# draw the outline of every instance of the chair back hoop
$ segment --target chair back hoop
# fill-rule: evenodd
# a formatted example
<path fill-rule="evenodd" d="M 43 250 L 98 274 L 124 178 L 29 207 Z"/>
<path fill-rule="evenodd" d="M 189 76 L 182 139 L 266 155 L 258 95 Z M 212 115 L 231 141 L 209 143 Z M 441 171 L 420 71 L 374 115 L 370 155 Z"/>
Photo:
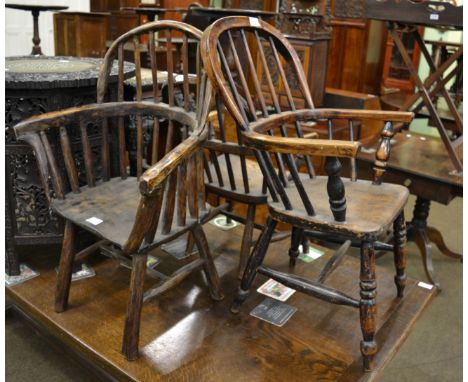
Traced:
<path fill-rule="evenodd" d="M 249 123 L 283 111 L 300 109 L 305 107 L 313 109 L 314 105 L 300 61 L 293 47 L 279 31 L 263 21 L 256 18 L 246 17 L 228 17 L 215 21 L 203 34 L 201 45 L 201 55 L 208 74 L 229 113 L 233 117 L 241 131 L 249 130 Z M 276 153 L 273 158 L 279 170 L 277 175 L 284 186 L 286 183 L 284 158 Z M 272 183 L 276 180 L 268 177 L 264 166 L 260 166 L 273 199 L 278 200 Z M 316 176 L 310 157 L 303 157 L 308 172 L 311 177 Z M 273 166 L 271 158 L 262 158 L 256 151 L 252 152 L 261 164 Z M 291 127 L 297 136 L 304 136 L 302 125 L 297 124 Z M 284 136 L 291 134 L 285 126 L 281 126 L 280 133 Z M 238 140 L 241 145 L 243 137 L 238 130 Z M 230 179 L 231 188 L 235 186 Z"/>
<path fill-rule="evenodd" d="M 105 55 L 100 71 L 97 87 L 97 103 L 104 102 L 109 89 L 110 73 L 114 60 L 118 60 L 117 98 L 119 102 L 130 99 L 138 101 L 147 100 L 158 103 L 165 103 L 169 105 L 182 107 L 186 111 L 194 111 L 200 86 L 200 61 L 198 57 L 199 42 L 202 33 L 197 28 L 179 21 L 163 20 L 148 23 L 135 28 L 125 33 L 114 41 Z M 123 120 L 118 120 L 120 145 L 131 145 L 127 150 L 131 154 L 130 159 L 133 174 L 140 176 L 147 167 L 145 163 L 152 165 L 174 148 L 177 143 L 186 138 L 190 132 L 182 130 L 170 120 L 166 121 L 155 120 L 148 134 L 141 118 L 137 116 L 135 122 L 127 126 L 125 134 Z M 135 66 L 135 77 L 125 80 L 123 68 L 126 55 L 129 51 L 133 51 L 133 59 Z M 146 53 L 147 60 L 142 63 L 142 53 Z M 124 139 L 127 134 L 128 142 Z"/>
<path fill-rule="evenodd" d="M 216 90 L 222 97 L 225 105 L 235 120 L 244 129 L 248 129 L 248 123 L 255 120 L 260 116 L 264 117 L 283 111 L 304 108 L 314 108 L 312 99 L 302 67 L 300 60 L 294 48 L 280 31 L 260 19 L 249 17 L 232 16 L 217 20 L 203 32 L 201 54 L 204 65 Z M 298 107 L 296 98 L 300 98 L 304 103 L 303 107 Z"/>
<path fill-rule="evenodd" d="M 169 20 L 158 20 L 134 28 L 122 35 L 113 42 L 106 53 L 101 66 L 97 87 L 97 103 L 104 102 L 108 88 L 111 68 L 115 59 L 117 59 L 119 67 L 118 90 L 118 100 L 123 101 L 123 84 L 124 82 L 123 73 L 124 49 L 128 43 L 133 49 L 134 53 L 136 83 L 137 81 L 137 98 L 141 89 L 141 77 L 139 78 L 141 67 L 141 60 L 140 56 L 142 47 L 147 48 L 153 77 L 153 82 L 157 83 L 157 68 L 162 66 L 167 65 L 167 81 L 174 76 L 173 53 L 174 43 L 172 40 L 172 32 L 178 32 L 182 33 L 182 44 L 177 40 L 177 44 L 181 45 L 182 57 L 180 57 L 184 65 L 188 63 L 187 50 L 188 52 L 188 44 L 195 42 L 188 39 L 195 40 L 197 46 L 202 34 L 200 30 L 188 24 L 179 21 Z M 158 64 L 156 56 L 157 38 L 162 43 L 166 44 L 166 59 Z M 148 40 L 147 47 L 140 43 L 140 37 L 148 34 Z M 188 68 L 182 68 L 183 72 L 188 75 Z M 164 31 L 165 35 L 158 35 Z"/>
<path fill-rule="evenodd" d="M 203 174 L 203 160 L 201 148 L 207 136 L 206 124 L 201 122 L 201 118 L 206 118 L 207 111 L 202 111 L 198 122 L 194 113 L 188 113 L 181 108 L 149 102 L 112 102 L 114 103 L 94 104 L 36 116 L 15 125 L 14 130 L 18 140 L 24 140 L 33 146 L 39 168 L 42 182 L 49 201 L 53 198 L 65 199 L 69 192 L 80 194 L 89 188 L 98 187 L 102 182 L 110 181 L 103 176 L 105 171 L 99 166 L 99 151 L 103 146 L 99 140 L 94 143 L 93 131 L 114 126 L 110 120 L 135 116 L 167 119 L 189 128 L 190 135 L 141 176 L 139 182 L 141 197 L 133 228 L 125 246 L 124 250 L 131 253 L 139 249 L 141 245 L 151 245 L 158 233 L 168 235 L 176 227 L 182 227 L 189 223 L 199 219 L 199 212 L 205 210 Z M 58 147 L 54 147 L 55 143 L 47 132 L 53 129 L 58 130 Z M 211 95 L 211 87 L 205 78 L 207 91 L 204 101 L 208 103 Z M 76 144 L 82 149 L 82 158 L 76 152 Z M 115 150 L 121 155 L 126 156 L 125 152 Z M 110 128 L 106 135 L 112 135 Z"/>
<path fill-rule="evenodd" d="M 315 176 L 311 156 L 326 156 L 325 167 L 328 177 L 327 190 L 333 215 L 336 221 L 344 221 L 346 217 L 346 203 L 344 185 L 340 177 L 341 164 L 337 157 L 346 157 L 350 158 L 351 180 L 356 181 L 355 157 L 358 146 L 355 142 L 354 120 L 376 119 L 386 121 L 374 171 L 374 183 L 380 183 L 389 153 L 388 137 L 394 133 L 391 121 L 408 119 L 408 115 L 400 116 L 395 113 L 367 111 L 323 110 L 315 112 L 310 93 L 299 57 L 292 46 L 280 32 L 262 20 L 246 17 L 228 17 L 217 21 L 204 31 L 201 42 L 201 53 L 205 69 L 224 104 L 243 131 L 249 146 L 258 150 L 255 154 L 264 175 L 273 201 L 281 200 L 285 211 L 295 208 L 288 187 L 295 187 L 303 208 L 312 217 L 315 212 L 304 185 L 305 178 L 298 172 L 304 168 L 312 180 Z M 307 125 L 312 127 L 321 124 L 325 126 L 330 142 L 305 140 L 303 128 Z M 350 143 L 333 140 L 336 120 L 347 123 Z M 298 106 L 298 99 L 302 99 L 303 104 Z M 262 121 L 258 126 L 255 121 Z M 264 135 L 260 138 L 257 133 Z"/>

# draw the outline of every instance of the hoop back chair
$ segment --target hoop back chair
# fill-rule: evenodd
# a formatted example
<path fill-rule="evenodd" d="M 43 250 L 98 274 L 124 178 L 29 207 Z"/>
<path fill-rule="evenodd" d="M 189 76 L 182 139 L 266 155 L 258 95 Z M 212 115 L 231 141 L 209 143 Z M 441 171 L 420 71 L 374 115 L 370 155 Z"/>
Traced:
<path fill-rule="evenodd" d="M 182 107 L 186 111 L 195 111 L 197 95 L 200 89 L 199 80 L 202 70 L 198 50 L 202 32 L 193 26 L 177 21 L 163 20 L 145 24 L 129 31 L 114 41 L 105 56 L 98 83 L 98 103 L 105 100 L 111 69 L 114 59 L 118 60 L 119 73 L 118 86 L 118 100 L 122 102 L 127 96 L 125 89 L 129 84 L 133 88 L 136 101 L 151 100 L 156 103 Z M 229 201 L 228 207 L 220 211 L 230 217 L 245 224 L 240 253 L 238 277 L 242 275 L 251 246 L 254 227 L 263 228 L 254 222 L 256 206 L 267 203 L 267 191 L 262 185 L 263 176 L 255 161 L 246 161 L 245 157 L 253 155 L 251 150 L 237 142 L 227 142 L 228 133 L 224 117 L 225 109 L 217 97 L 212 108 L 217 112 L 208 122 L 208 139 L 205 143 L 206 154 L 204 166 L 205 170 L 206 192 L 218 198 L 224 198 Z M 150 165 L 184 137 L 176 135 L 180 129 L 175 128 L 172 121 L 155 121 L 155 126 L 148 126 L 147 122 L 136 119 L 136 139 L 129 139 L 130 164 L 135 175 L 140 174 L 132 168 L 146 164 L 137 164 L 132 151 L 148 153 L 141 159 Z M 128 44 L 132 44 L 134 49 L 135 77 L 129 81 L 123 77 L 124 48 Z M 150 68 L 143 68 L 140 59 L 140 39 L 143 35 L 148 39 L 149 64 Z M 231 203 L 247 204 L 247 213 L 245 217 L 234 214 L 231 210 Z M 164 37 L 166 52 L 158 57 L 156 43 Z M 179 46 L 178 63 L 174 58 L 173 52 L 174 40 Z M 190 71 L 194 57 L 189 52 L 196 50 L 196 71 Z M 191 253 L 194 240 L 190 240 L 186 253 Z M 235 134 L 240 140 L 240 132 L 237 128 Z M 162 136 L 167 138 L 161 143 Z"/>
<path fill-rule="evenodd" d="M 220 283 L 201 224 L 204 218 L 209 217 L 211 212 L 204 199 L 202 144 L 207 135 L 206 123 L 199 123 L 205 120 L 208 111 L 207 107 L 200 107 L 198 117 L 180 108 L 146 102 L 115 102 L 89 105 L 41 115 L 27 120 L 15 126 L 16 137 L 30 144 L 34 149 L 43 183 L 52 209 L 65 219 L 65 230 L 55 296 L 55 310 L 60 313 L 67 309 L 73 262 L 89 255 L 102 247 L 109 248 L 113 255 L 132 266 L 129 297 L 123 336 L 122 351 L 129 361 L 137 358 L 141 310 L 143 302 L 155 297 L 182 281 L 190 272 L 203 268 L 212 297 L 216 300 L 223 298 Z M 109 171 L 109 127 L 117 126 L 119 138 L 123 136 L 124 122 L 127 117 L 158 119 L 166 119 L 190 131 L 187 138 L 171 150 L 160 160 L 144 172 L 141 168 L 141 151 L 139 163 L 141 175 L 137 178 L 129 176 L 125 162 L 126 154 L 124 143 L 118 147 L 120 170 L 118 176 L 112 177 Z M 148 252 L 166 242 L 173 240 L 188 231 L 192 233 L 199 250 L 199 257 L 175 271 L 172 275 L 161 278 L 161 274 L 146 268 Z M 77 127 L 80 133 L 84 158 L 84 174 L 80 173 L 70 143 L 69 134 L 71 129 Z M 96 243 L 78 253 L 75 249 L 77 226 L 85 229 L 99 238 Z M 99 156 L 91 150 L 87 131 L 97 125 L 102 131 L 102 150 Z M 54 157 L 47 134 L 48 129 L 60 129 L 60 157 Z M 205 78 L 200 94 L 202 106 L 210 103 L 211 88 Z M 143 286 L 145 273 L 159 278 L 160 282 L 153 288 L 144 293 Z M 84 175 L 87 185 L 80 186 L 79 178 Z"/>
<path fill-rule="evenodd" d="M 216 93 L 217 126 L 218 130 L 216 136 L 214 130 L 206 144 L 212 164 L 211 168 L 212 176 L 208 166 L 206 189 L 210 192 L 241 203 L 248 204 L 246 220 L 229 212 L 225 213 L 230 217 L 245 224 L 244 234 L 242 240 L 239 267 L 239 279 L 243 273 L 251 246 L 254 227 L 262 229 L 263 227 L 254 222 L 257 206 L 266 204 L 268 196 L 266 184 L 260 168 L 250 160 L 255 158 L 255 152 L 244 144 L 240 126 L 234 118 L 235 127 L 228 126 L 234 131 L 235 141 L 227 139 L 226 109 Z M 253 72 L 257 70 L 254 64 L 253 53 L 246 51 L 242 51 L 242 42 L 246 43 L 245 35 L 235 37 L 231 35 L 222 37 L 219 43 L 233 48 L 223 51 L 222 59 L 225 64 L 231 68 L 236 68 L 241 72 Z M 256 105 L 249 93 L 240 92 L 238 100 L 249 114 L 249 118 L 254 119 L 259 115 L 264 115 L 281 112 L 284 108 L 279 97 L 273 92 L 271 96 L 259 98 L 260 103 Z M 314 108 L 313 102 L 308 88 L 304 88 L 299 98 L 291 97 L 291 106 L 293 110 L 303 105 L 305 99 L 307 107 Z M 306 253 L 307 239 L 298 233 L 293 232 L 293 240 L 301 241 Z M 301 156 L 300 160 L 304 160 L 310 173 L 314 176 L 315 172 L 310 158 L 305 158 Z M 290 253 L 292 261 L 299 255 L 299 251 L 291 248 Z M 271 81 L 267 83 L 257 84 L 262 89 L 274 85 Z M 281 156 L 275 156 L 279 166 L 284 166 Z M 245 78 L 238 76 L 238 85 L 242 85 Z M 294 72 L 289 73 L 297 83 L 298 79 Z M 309 138 L 316 137 L 315 133 L 304 134 Z M 284 235 L 278 234 L 273 240 L 282 239 Z M 267 56 L 263 53 L 262 60 L 268 60 Z M 268 71 L 266 78 L 270 79 Z M 295 104 L 299 101 L 299 105 Z"/>
<path fill-rule="evenodd" d="M 198 48 L 198 43 L 201 37 L 201 31 L 187 24 L 170 20 L 164 20 L 147 23 L 127 32 L 115 40 L 109 48 L 103 60 L 97 86 L 97 103 L 103 103 L 106 99 L 110 77 L 110 73 L 114 60 L 117 60 L 119 69 L 117 101 L 121 102 L 130 98 L 137 101 L 151 101 L 155 103 L 164 103 L 170 106 L 178 106 L 187 111 L 193 111 L 200 88 L 200 81 L 201 77 L 197 75 L 200 71 L 198 58 L 196 63 L 197 73 L 189 73 L 189 45 L 195 44 Z M 135 147 L 129 147 L 131 166 L 141 170 L 135 170 L 135 175 L 140 177 L 143 167 L 143 163 L 133 163 L 146 160 L 148 165 L 154 164 L 177 144 L 184 137 L 178 136 L 179 132 L 186 134 L 183 130 L 177 128 L 172 120 L 164 121 L 155 120 L 152 127 L 137 116 L 136 127 L 130 126 L 130 130 L 135 133 L 135 137 L 130 136 L 128 140 L 130 145 Z M 133 48 L 135 71 L 135 76 L 127 81 L 124 77 L 124 50 L 130 44 Z M 141 39 L 148 40 L 149 68 L 145 68 L 141 61 Z M 134 158 L 133 152 L 145 152 L 141 159 Z M 124 136 L 119 138 L 119 142 L 124 141 Z M 133 89 L 129 95 L 128 88 Z"/>
<path fill-rule="evenodd" d="M 281 33 L 261 20 L 244 17 L 230 17 L 215 22 L 203 33 L 201 50 L 205 68 L 216 90 L 227 108 L 243 131 L 244 142 L 254 150 L 270 191 L 269 212 L 266 225 L 252 252 L 231 310 L 237 313 L 247 297 L 255 277 L 259 272 L 301 292 L 329 302 L 359 308 L 363 338 L 361 346 L 364 369 L 369 370 L 378 347 L 374 338 L 376 327 L 375 319 L 376 309 L 375 248 L 377 243 L 384 249 L 393 251 L 395 260 L 397 295 L 402 298 L 406 278 L 405 271 L 406 257 L 405 253 L 406 231 L 403 209 L 408 197 L 408 190 L 403 186 L 381 183 L 390 151 L 390 141 L 394 133 L 392 122 L 410 122 L 413 113 L 402 113 L 354 110 L 314 109 L 297 54 Z M 344 252 L 337 252 L 324 267 L 317 280 L 308 280 L 296 275 L 277 271 L 262 264 L 274 229 L 279 221 L 293 225 L 292 252 L 298 248 L 299 238 L 304 232 L 313 232 L 329 239 L 340 237 L 361 247 L 360 300 L 325 285 L 326 278 L 340 262 Z M 354 160 L 359 148 L 359 142 L 353 142 L 353 121 L 367 120 L 385 121 L 380 146 L 376 153 L 373 181 L 357 180 Z M 328 139 L 303 139 L 303 125 L 311 122 L 324 122 L 328 127 Z M 349 123 L 350 141 L 333 140 L 333 129 L 335 120 L 345 120 Z M 314 156 L 326 157 L 325 168 L 328 176 L 315 176 L 311 163 Z M 340 178 L 341 166 L 339 158 L 351 158 L 351 176 L 347 179 Z M 395 232 L 393 246 L 377 242 L 379 238 L 392 224 Z M 307 109 L 297 110 L 291 93 L 293 88 L 303 93 Z M 248 59 L 247 71 L 235 58 L 241 54 Z M 287 94 L 282 106 L 278 96 L 279 87 Z M 305 172 L 299 172 L 298 155 L 303 157 Z M 235 62 L 230 64 L 226 57 L 226 50 L 230 50 Z M 267 49 L 272 53 L 266 58 Z"/>

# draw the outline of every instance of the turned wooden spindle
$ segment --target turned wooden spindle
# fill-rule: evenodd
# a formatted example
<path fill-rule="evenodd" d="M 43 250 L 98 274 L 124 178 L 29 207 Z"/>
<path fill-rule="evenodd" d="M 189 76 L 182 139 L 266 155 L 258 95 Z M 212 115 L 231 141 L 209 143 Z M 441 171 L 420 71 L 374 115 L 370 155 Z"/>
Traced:
<path fill-rule="evenodd" d="M 406 285 L 406 279 L 407 279 L 405 271 L 407 259 L 406 250 L 405 248 L 406 244 L 406 224 L 403 210 L 394 222 L 393 224 L 394 234 L 394 261 L 396 272 L 395 278 L 394 278 L 397 289 L 397 294 L 399 298 L 403 297 L 403 293 Z"/>
<path fill-rule="evenodd" d="M 338 158 L 336 157 L 327 157 L 325 167 L 326 172 L 328 175 L 327 190 L 329 198 L 330 208 L 336 221 L 339 222 L 344 222 L 346 219 L 346 205 L 345 190 L 344 185 L 340 177 L 340 174 L 342 166 Z"/>
<path fill-rule="evenodd" d="M 374 244 L 371 242 L 364 242 L 361 247 L 361 259 L 360 282 L 360 314 L 361 328 L 363 336 L 361 343 L 361 351 L 363 358 L 363 365 L 365 370 L 371 370 L 373 359 L 377 351 L 377 344 L 374 337 L 376 330 L 376 288 L 377 286 L 375 276 L 375 257 Z"/>
<path fill-rule="evenodd" d="M 374 173 L 373 182 L 375 184 L 381 184 L 383 176 L 386 170 L 387 162 L 390 156 L 391 144 L 391 140 L 395 133 L 392 122 L 386 122 L 382 130 L 381 135 L 381 140 L 378 148 L 376 152 L 376 158 L 373 169 Z"/>

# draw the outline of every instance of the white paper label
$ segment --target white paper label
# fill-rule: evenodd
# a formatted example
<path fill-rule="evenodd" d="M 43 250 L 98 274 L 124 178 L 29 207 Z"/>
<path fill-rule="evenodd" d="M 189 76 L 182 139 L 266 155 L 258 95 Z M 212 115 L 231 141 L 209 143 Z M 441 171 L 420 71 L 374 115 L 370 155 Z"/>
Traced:
<path fill-rule="evenodd" d="M 420 281 L 419 283 L 418 281 L 418 286 L 426 289 L 431 290 L 433 287 L 433 285 Z"/>
<path fill-rule="evenodd" d="M 86 218 L 86 222 L 88 222 L 94 225 L 97 225 L 103 222 L 103 220 L 96 217 L 92 217 L 87 219 Z"/>
<path fill-rule="evenodd" d="M 439 20 L 439 15 L 437 14 L 430 14 L 430 20 Z"/>
<path fill-rule="evenodd" d="M 258 18 L 253 17 L 249 17 L 249 21 L 250 25 L 256 27 L 260 27 L 260 23 Z"/>

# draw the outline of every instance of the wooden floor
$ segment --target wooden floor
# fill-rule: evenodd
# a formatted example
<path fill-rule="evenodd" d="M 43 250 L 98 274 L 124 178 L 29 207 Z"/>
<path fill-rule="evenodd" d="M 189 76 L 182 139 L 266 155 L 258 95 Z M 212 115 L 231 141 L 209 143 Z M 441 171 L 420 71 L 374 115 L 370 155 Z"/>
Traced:
<path fill-rule="evenodd" d="M 356 309 L 329 304 L 296 292 L 287 302 L 299 309 L 281 329 L 253 317 L 248 314 L 265 297 L 253 291 L 239 315 L 233 315 L 228 311 L 237 287 L 236 271 L 242 226 L 230 231 L 222 231 L 207 223 L 206 230 L 221 278 L 226 298 L 221 302 L 214 302 L 209 298 L 205 282 L 199 272 L 159 299 L 147 303 L 143 309 L 140 341 L 141 347 L 141 359 L 128 363 L 120 353 L 122 333 L 130 272 L 116 261 L 99 256 L 89 263 L 96 269 L 97 277 L 72 282 L 69 311 L 57 315 L 53 309 L 53 296 L 57 255 L 52 253 L 39 256 L 34 253 L 22 260 L 41 273 L 39 277 L 7 289 L 7 297 L 51 337 L 58 338 L 64 345 L 117 380 L 153 381 L 298 381 L 373 380 L 390 360 L 411 330 L 412 326 L 435 293 L 418 286 L 410 279 L 403 300 L 397 300 L 392 274 L 377 267 L 378 291 L 378 328 L 377 339 L 379 346 L 374 372 L 365 374 L 361 371 L 359 314 Z M 354 257 L 348 256 L 329 278 L 327 284 L 358 297 L 359 262 Z M 286 271 L 288 240 L 271 244 L 265 263 Z M 308 264 L 298 260 L 295 273 L 314 278 L 331 252 L 319 259 Z M 164 259 L 159 269 L 173 266 L 172 258 L 155 252 Z M 260 275 L 255 282 L 256 287 L 266 280 Z"/>

